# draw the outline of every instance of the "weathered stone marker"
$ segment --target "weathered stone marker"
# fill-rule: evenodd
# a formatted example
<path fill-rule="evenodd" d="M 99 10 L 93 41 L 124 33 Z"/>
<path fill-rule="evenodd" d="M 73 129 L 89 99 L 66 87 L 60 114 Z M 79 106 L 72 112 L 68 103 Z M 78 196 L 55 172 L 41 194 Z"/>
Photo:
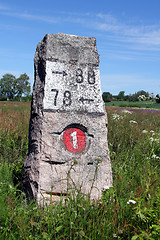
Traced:
<path fill-rule="evenodd" d="M 34 84 L 29 135 L 29 150 L 27 158 L 25 160 L 25 169 L 28 176 L 28 184 L 30 191 L 34 198 L 39 202 L 45 198 L 55 200 L 61 195 L 67 195 L 72 189 L 79 190 L 86 194 L 90 193 L 91 199 L 96 199 L 100 198 L 103 190 L 112 186 L 112 177 L 108 146 L 107 141 L 107 118 L 105 109 L 103 103 L 100 85 L 99 60 L 96 47 L 96 42 L 95 38 L 81 37 L 60 33 L 56 34 L 47 34 L 42 41 L 38 44 L 35 56 L 35 80 Z"/>

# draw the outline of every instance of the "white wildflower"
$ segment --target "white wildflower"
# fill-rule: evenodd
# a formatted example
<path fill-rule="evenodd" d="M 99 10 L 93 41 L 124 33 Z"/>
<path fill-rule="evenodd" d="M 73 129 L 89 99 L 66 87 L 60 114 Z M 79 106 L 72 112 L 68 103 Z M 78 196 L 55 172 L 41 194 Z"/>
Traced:
<path fill-rule="evenodd" d="M 126 203 L 128 204 L 133 203 L 131 204 L 136 204 L 136 201 L 134 200 L 130 200 Z"/>
<path fill-rule="evenodd" d="M 110 187 L 106 185 L 104 186 L 103 187 L 103 191 L 110 189 L 108 188 Z"/>
<path fill-rule="evenodd" d="M 155 142 L 159 142 L 160 140 L 160 139 L 156 139 L 158 138 L 154 139 Z"/>
<path fill-rule="evenodd" d="M 153 153 L 152 158 L 156 159 L 160 159 L 160 157 L 154 154 Z"/>
<path fill-rule="evenodd" d="M 148 133 L 148 131 L 147 130 L 143 130 L 142 133 Z"/>
<path fill-rule="evenodd" d="M 154 140 L 154 138 L 152 137 L 149 139 L 152 143 Z"/>
<path fill-rule="evenodd" d="M 150 130 L 150 134 L 151 132 L 153 137 L 155 134 L 156 133 L 152 130 Z"/>
<path fill-rule="evenodd" d="M 139 95 L 138 98 L 139 101 L 145 101 L 146 100 L 146 96 L 144 95 Z"/>
<path fill-rule="evenodd" d="M 117 235 L 115 234 L 113 234 L 113 238 L 117 238 Z"/>
<path fill-rule="evenodd" d="M 123 119 L 123 117 L 116 113 L 115 112 L 112 116 L 112 117 L 114 120 L 118 120 Z"/>
<path fill-rule="evenodd" d="M 116 152 L 112 151 L 114 152 L 110 152 L 114 155 L 116 155 Z"/>
<path fill-rule="evenodd" d="M 149 96 L 150 99 L 155 99 L 156 97 L 152 92 Z"/>
<path fill-rule="evenodd" d="M 160 139 L 151 137 L 149 140 L 152 142 L 156 142 L 159 143 L 160 141 Z"/>
<path fill-rule="evenodd" d="M 133 120 L 128 121 L 131 123 L 137 124 L 137 122 Z"/>
<path fill-rule="evenodd" d="M 132 114 L 132 112 L 128 110 L 124 110 L 121 112 L 128 114 Z"/>

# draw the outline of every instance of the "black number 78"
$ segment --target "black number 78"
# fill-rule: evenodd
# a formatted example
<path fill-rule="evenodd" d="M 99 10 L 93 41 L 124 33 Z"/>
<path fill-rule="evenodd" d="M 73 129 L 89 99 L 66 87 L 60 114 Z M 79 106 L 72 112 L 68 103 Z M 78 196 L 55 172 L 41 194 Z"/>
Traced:
<path fill-rule="evenodd" d="M 70 106 L 72 101 L 71 98 L 71 92 L 69 91 L 65 91 L 63 97 L 63 105 L 68 106 Z M 54 106 L 58 105 L 57 104 L 57 99 L 59 91 L 56 89 L 51 89 L 51 92 L 55 92 L 54 102 Z"/>

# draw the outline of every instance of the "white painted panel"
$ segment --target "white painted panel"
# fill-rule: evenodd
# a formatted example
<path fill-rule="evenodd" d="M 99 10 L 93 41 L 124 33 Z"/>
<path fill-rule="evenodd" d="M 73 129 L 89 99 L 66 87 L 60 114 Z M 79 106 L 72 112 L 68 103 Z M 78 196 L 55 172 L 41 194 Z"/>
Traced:
<path fill-rule="evenodd" d="M 103 107 L 102 94 L 100 86 L 100 77 L 99 68 L 95 67 L 85 66 L 84 68 L 78 67 L 74 65 L 57 62 L 46 61 L 46 73 L 45 84 L 44 105 L 44 109 L 73 111 L 88 112 L 92 113 L 93 112 L 103 113 L 104 111 Z"/>

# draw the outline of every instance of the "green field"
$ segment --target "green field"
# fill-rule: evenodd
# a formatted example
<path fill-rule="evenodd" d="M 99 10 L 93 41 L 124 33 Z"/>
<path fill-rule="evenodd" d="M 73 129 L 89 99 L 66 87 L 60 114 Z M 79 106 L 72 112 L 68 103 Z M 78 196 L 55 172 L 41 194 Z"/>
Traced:
<path fill-rule="evenodd" d="M 136 102 L 122 101 L 112 101 L 114 102 L 109 102 L 105 103 L 106 106 L 110 106 L 123 107 L 134 107 L 143 108 L 156 109 L 160 109 L 160 103 L 158 103 L 151 101 L 140 101 Z"/>
<path fill-rule="evenodd" d="M 78 240 L 82 239 L 95 240 L 108 240 L 117 239 L 128 240 L 143 239 L 158 240 L 160 236 L 160 113 L 148 111 L 133 111 L 123 108 L 107 107 L 108 121 L 108 140 L 113 176 L 113 187 L 105 191 L 102 198 L 96 202 L 90 201 L 89 196 L 85 196 L 80 192 L 76 195 L 73 193 L 67 196 L 65 200 L 52 204 L 44 206 L 38 206 L 36 202 L 32 201 L 29 204 L 25 197 L 22 186 L 24 169 L 23 168 L 23 160 L 27 153 L 28 143 L 28 130 L 30 114 L 30 103 L 0 102 L 0 239 L 5 240 L 23 239 L 27 240 L 31 239 L 38 240 L 44 239 L 49 240 Z"/>

